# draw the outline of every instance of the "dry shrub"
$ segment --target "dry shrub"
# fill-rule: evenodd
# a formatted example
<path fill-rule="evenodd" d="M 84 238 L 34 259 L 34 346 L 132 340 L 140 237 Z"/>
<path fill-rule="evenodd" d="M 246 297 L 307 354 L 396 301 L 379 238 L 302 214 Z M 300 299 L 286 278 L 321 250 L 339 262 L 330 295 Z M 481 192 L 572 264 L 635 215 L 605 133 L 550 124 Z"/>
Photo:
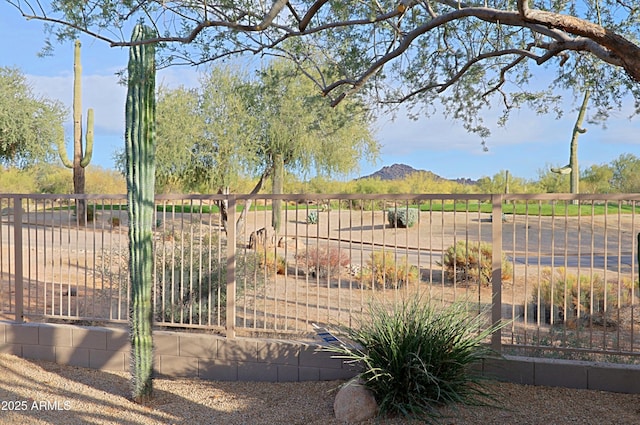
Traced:
<path fill-rule="evenodd" d="M 338 276 L 342 267 L 346 267 L 350 262 L 350 258 L 347 252 L 336 247 L 318 246 L 309 246 L 305 251 L 296 255 L 297 266 L 301 268 L 313 276 L 321 277 Z"/>

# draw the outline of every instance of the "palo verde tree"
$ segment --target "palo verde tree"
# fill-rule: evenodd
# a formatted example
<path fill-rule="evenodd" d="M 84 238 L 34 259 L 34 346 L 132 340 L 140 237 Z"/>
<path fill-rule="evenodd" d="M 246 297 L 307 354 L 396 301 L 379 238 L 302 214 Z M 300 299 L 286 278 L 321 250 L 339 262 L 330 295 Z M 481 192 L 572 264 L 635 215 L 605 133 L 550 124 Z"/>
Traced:
<path fill-rule="evenodd" d="M 258 190 L 267 177 L 271 176 L 273 194 L 283 194 L 285 171 L 305 174 L 313 170 L 318 175 L 345 174 L 355 169 L 362 158 L 372 160 L 377 157 L 379 146 L 372 136 L 369 124 L 370 115 L 363 104 L 354 97 L 332 108 L 317 94 L 309 80 L 301 77 L 299 71 L 289 63 L 275 60 L 259 74 L 259 79 L 250 97 L 252 104 L 248 108 L 259 120 L 255 137 L 257 146 L 255 159 L 257 168 L 263 170 L 254 191 Z M 281 214 L 279 200 L 273 200 L 272 226 L 279 232 Z"/>
<path fill-rule="evenodd" d="M 19 70 L 14 68 L 0 67 L 0 163 L 7 166 L 15 166 L 22 168 L 40 161 L 44 161 L 52 159 L 55 152 L 55 143 L 66 114 L 66 110 L 60 102 L 37 96 L 27 82 L 25 76 Z"/>
<path fill-rule="evenodd" d="M 158 117 L 157 180 L 165 187 L 177 187 L 183 190 L 200 190 L 222 193 L 231 191 L 238 176 L 246 175 L 258 178 L 252 193 L 259 193 L 270 177 L 275 193 L 282 193 L 285 172 L 306 174 L 312 172 L 321 175 L 345 174 L 355 169 L 362 158 L 375 159 L 380 148 L 370 132 L 369 121 L 370 115 L 362 103 L 351 98 L 332 109 L 319 94 L 310 81 L 284 62 L 271 61 L 254 79 L 234 66 L 214 67 L 201 76 L 199 89 L 160 89 L 158 101 Z"/>
<path fill-rule="evenodd" d="M 185 191 L 210 192 L 227 192 L 232 189 L 237 177 L 244 169 L 244 159 L 251 156 L 253 148 L 252 143 L 253 127 L 256 119 L 247 110 L 247 98 L 248 76 L 235 66 L 212 67 L 200 75 L 199 81 L 200 85 L 196 88 L 179 87 L 174 89 L 163 87 L 159 89 L 157 106 L 158 136 L 156 177 L 158 185 L 167 190 L 174 188 Z"/>
<path fill-rule="evenodd" d="M 46 21 L 55 37 L 69 37 L 80 31 L 104 41 L 115 47 L 132 45 L 130 40 L 114 38 L 139 18 L 151 19 L 159 34 L 153 41 L 162 43 L 161 63 L 200 64 L 242 53 L 284 56 L 295 62 L 303 72 L 315 82 L 334 105 L 358 90 L 387 105 L 403 103 L 416 109 L 412 113 L 426 115 L 436 112 L 433 105 L 441 105 L 440 111 L 451 118 L 460 120 L 468 130 L 488 134 L 479 113 L 482 108 L 501 104 L 505 112 L 527 104 L 542 112 L 549 111 L 558 99 L 556 89 L 576 86 L 575 71 L 586 58 L 601 63 L 591 74 L 592 106 L 601 114 L 622 103 L 623 94 L 631 92 L 640 100 L 640 38 L 639 9 L 632 0 L 565 1 L 495 0 L 470 1 L 440 0 L 384 0 L 373 2 L 339 2 L 324 0 L 276 0 L 260 3 L 243 0 L 228 2 L 142 0 L 134 3 L 99 0 L 81 0 L 21 1 L 8 0 L 26 19 Z M 528 84 L 533 76 L 531 65 L 547 67 L 556 72 L 548 90 L 531 91 Z M 323 52 L 322 62 L 332 66 L 316 67 L 316 56 L 308 52 Z"/>
<path fill-rule="evenodd" d="M 77 39 L 74 44 L 74 75 L 73 98 L 73 160 L 69 160 L 66 153 L 64 136 L 57 139 L 59 156 L 65 166 L 73 170 L 73 182 L 75 194 L 85 194 L 85 169 L 89 164 L 92 157 L 94 134 L 94 112 L 92 108 L 88 109 L 87 114 L 86 141 L 86 151 L 83 147 L 82 106 L 82 91 L 81 87 L 82 69 L 80 54 L 81 48 L 81 42 Z M 82 225 L 86 224 L 87 219 L 85 199 L 76 199 L 76 215 L 79 223 Z"/>

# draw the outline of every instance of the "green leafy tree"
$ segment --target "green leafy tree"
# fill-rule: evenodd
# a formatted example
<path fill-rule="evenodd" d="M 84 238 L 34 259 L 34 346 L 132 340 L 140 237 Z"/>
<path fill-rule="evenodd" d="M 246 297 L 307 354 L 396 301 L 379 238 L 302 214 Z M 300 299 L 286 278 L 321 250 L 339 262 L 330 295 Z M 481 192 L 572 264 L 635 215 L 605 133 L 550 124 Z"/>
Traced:
<path fill-rule="evenodd" d="M 187 191 L 214 192 L 228 192 L 233 186 L 238 175 L 242 173 L 246 158 L 251 155 L 252 131 L 251 127 L 256 118 L 251 116 L 246 109 L 246 94 L 247 78 L 234 66 L 212 67 L 212 68 L 200 77 L 200 87 L 191 89 L 181 87 L 174 89 L 161 88 L 159 92 L 157 113 L 158 127 L 157 169 L 156 174 L 158 187 L 162 190 L 174 188 Z"/>
<path fill-rule="evenodd" d="M 212 68 L 201 80 L 199 89 L 161 89 L 158 100 L 158 118 L 157 179 L 162 188 L 178 187 L 182 189 L 226 193 L 233 191 L 239 175 L 251 174 L 258 179 L 253 192 L 260 192 L 270 177 L 274 193 L 283 193 L 285 172 L 306 174 L 314 171 L 319 175 L 345 174 L 355 169 L 363 156 L 369 159 L 376 158 L 379 147 L 371 133 L 367 111 L 361 103 L 350 100 L 332 109 L 317 92 L 310 81 L 301 77 L 295 69 L 280 61 L 272 63 L 253 80 L 233 67 Z M 276 210 L 274 217 L 280 217 Z"/>
<path fill-rule="evenodd" d="M 16 68 L 0 67 L 0 162 L 5 165 L 13 165 L 21 168 L 37 162 L 52 159 L 55 152 L 55 142 L 63 123 L 67 111 L 60 102 L 37 96 L 26 81 L 26 77 Z"/>
<path fill-rule="evenodd" d="M 613 169 L 610 165 L 604 164 L 602 165 L 593 165 L 583 171 L 580 184 L 581 192 L 591 194 L 604 194 L 612 192 L 611 184 L 613 176 Z"/>
<path fill-rule="evenodd" d="M 317 92 L 309 80 L 303 79 L 297 69 L 282 61 L 276 61 L 263 71 L 251 97 L 254 101 L 250 109 L 254 116 L 260 117 L 260 123 L 257 128 L 258 154 L 256 159 L 263 170 L 259 180 L 259 185 L 268 176 L 272 176 L 272 194 L 283 194 L 284 171 L 306 174 L 313 170 L 319 175 L 331 175 L 348 173 L 356 168 L 360 159 L 364 157 L 370 160 L 376 158 L 379 148 L 378 143 L 373 139 L 369 126 L 369 116 L 361 103 L 354 100 L 346 102 L 332 109 Z M 280 216 L 280 201 L 273 200 L 273 227 L 278 231 Z"/>
<path fill-rule="evenodd" d="M 478 180 L 477 191 L 481 193 L 490 193 L 492 194 L 505 193 L 507 187 L 509 188 L 508 193 L 529 193 L 532 189 L 532 184 L 525 179 L 513 176 L 509 173 L 503 170 L 491 177 L 483 177 Z"/>
<path fill-rule="evenodd" d="M 611 183 L 613 192 L 618 193 L 635 193 L 640 192 L 640 158 L 632 154 L 622 154 L 611 163 L 612 172 Z"/>
<path fill-rule="evenodd" d="M 585 88 L 585 82 L 577 72 L 587 60 L 604 65 L 591 68 L 586 82 L 591 91 L 594 114 L 605 116 L 622 104 L 625 94 L 632 93 L 636 99 L 640 99 L 640 29 L 637 6 L 629 0 L 605 0 L 582 2 L 546 2 L 490 0 L 480 2 L 392 0 L 369 2 L 287 1 L 255 2 L 242 0 L 231 3 L 138 1 L 134 3 L 99 0 L 52 0 L 48 2 L 26 0 L 18 2 L 9 1 L 25 18 L 50 23 L 50 38 L 72 38 L 80 31 L 118 47 L 132 45 L 131 41 L 119 36 L 141 17 L 152 21 L 159 34 L 155 40 L 163 46 L 160 59 L 163 65 L 174 63 L 200 64 L 243 53 L 280 56 L 293 60 L 334 104 L 359 91 L 389 105 L 407 104 L 415 116 L 441 112 L 450 118 L 461 120 L 467 130 L 489 135 L 479 110 L 492 105 L 502 104 L 506 119 L 512 109 L 527 105 L 539 112 L 555 112 L 560 115 L 558 89 Z M 555 70 L 550 82 L 538 85 L 549 89 L 536 90 L 529 84 L 535 75 L 533 69 L 539 66 Z M 310 52 L 322 52 L 321 59 Z M 330 65 L 318 67 L 317 62 Z"/>
<path fill-rule="evenodd" d="M 538 182 L 537 180 L 538 191 L 545 193 L 569 193 L 570 187 L 570 178 L 568 174 L 562 174 L 551 171 L 552 168 L 559 168 L 557 167 L 547 166 L 546 169 L 539 169 L 538 172 Z"/>

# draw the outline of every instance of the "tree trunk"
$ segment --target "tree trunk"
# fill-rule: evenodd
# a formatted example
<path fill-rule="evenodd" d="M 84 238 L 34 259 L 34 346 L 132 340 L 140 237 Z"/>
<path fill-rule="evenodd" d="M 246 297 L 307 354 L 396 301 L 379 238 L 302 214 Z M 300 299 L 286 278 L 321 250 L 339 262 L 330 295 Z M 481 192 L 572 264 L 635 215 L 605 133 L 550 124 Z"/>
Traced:
<path fill-rule="evenodd" d="M 245 225 L 246 221 L 246 216 L 250 209 L 252 204 L 252 199 L 248 198 L 246 201 L 238 219 L 236 223 L 236 234 L 238 238 L 244 240 Z M 255 187 L 250 193 L 252 195 L 258 194 L 263 187 L 266 180 L 272 172 L 272 167 L 269 167 L 264 171 Z"/>
<path fill-rule="evenodd" d="M 282 154 L 275 154 L 273 158 L 273 185 L 272 192 L 275 196 L 283 193 L 284 167 L 284 160 Z M 282 206 L 282 201 L 278 199 L 272 199 L 272 226 L 277 234 L 279 233 L 281 224 Z"/>
<path fill-rule="evenodd" d="M 228 220 L 228 200 L 224 199 L 218 202 L 218 206 L 220 210 L 221 216 L 221 223 L 226 236 L 227 232 Z M 229 186 L 218 190 L 218 194 L 228 195 L 230 192 Z"/>

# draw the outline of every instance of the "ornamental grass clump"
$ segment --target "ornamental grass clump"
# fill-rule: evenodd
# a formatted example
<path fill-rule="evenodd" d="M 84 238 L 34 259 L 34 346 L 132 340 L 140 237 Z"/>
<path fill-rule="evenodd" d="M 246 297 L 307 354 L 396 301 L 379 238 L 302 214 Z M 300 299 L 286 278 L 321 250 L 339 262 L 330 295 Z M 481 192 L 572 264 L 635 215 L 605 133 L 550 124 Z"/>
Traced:
<path fill-rule="evenodd" d="M 534 284 L 532 290 L 532 298 L 534 303 L 539 304 L 547 310 L 553 305 L 560 314 L 561 318 L 567 319 L 612 309 L 622 305 L 628 305 L 632 301 L 635 283 L 629 279 L 623 279 L 619 282 L 606 282 L 603 276 L 599 274 L 582 274 L 578 275 L 567 271 L 564 267 L 552 268 L 547 267 L 542 270 L 540 278 Z"/>
<path fill-rule="evenodd" d="M 482 378 L 471 366 L 492 354 L 486 343 L 491 333 L 505 325 L 486 326 L 486 315 L 472 314 L 465 303 L 458 303 L 445 307 L 437 308 L 418 297 L 413 297 L 391 306 L 380 303 L 370 303 L 369 313 L 357 329 L 350 329 L 346 332 L 353 345 L 327 347 L 340 358 L 359 364 L 363 370 L 360 375 L 363 382 L 373 393 L 379 405 L 379 415 L 400 415 L 429 422 L 439 417 L 438 407 L 452 403 L 460 403 L 473 405 L 486 404 L 493 400 L 489 392 L 482 385 Z"/>

